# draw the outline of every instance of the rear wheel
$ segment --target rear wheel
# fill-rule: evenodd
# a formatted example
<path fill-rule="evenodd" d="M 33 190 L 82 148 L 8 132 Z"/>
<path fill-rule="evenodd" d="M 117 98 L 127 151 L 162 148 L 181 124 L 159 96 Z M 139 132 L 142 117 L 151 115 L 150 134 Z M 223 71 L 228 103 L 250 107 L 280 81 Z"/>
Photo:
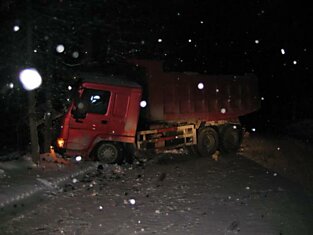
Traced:
<path fill-rule="evenodd" d="M 211 156 L 217 150 L 218 144 L 218 135 L 214 128 L 209 127 L 205 127 L 205 128 L 200 129 L 198 135 L 198 140 L 197 147 L 200 154 L 203 157 Z"/>
<path fill-rule="evenodd" d="M 243 133 L 242 128 L 238 125 L 227 125 L 221 129 L 220 142 L 220 150 L 225 153 L 233 153 L 237 152 L 241 145 L 242 141 Z"/>
<path fill-rule="evenodd" d="M 105 143 L 101 143 L 97 149 L 96 154 L 97 159 L 101 162 L 107 164 L 115 164 L 113 163 L 121 164 L 123 161 L 123 155 L 122 155 L 119 147 L 118 144 L 107 142 L 103 142 Z"/>

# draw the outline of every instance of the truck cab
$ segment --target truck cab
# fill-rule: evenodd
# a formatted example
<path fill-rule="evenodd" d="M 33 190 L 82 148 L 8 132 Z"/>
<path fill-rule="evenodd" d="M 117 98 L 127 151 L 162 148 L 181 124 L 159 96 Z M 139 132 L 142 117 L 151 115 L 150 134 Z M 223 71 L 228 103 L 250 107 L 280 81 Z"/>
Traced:
<path fill-rule="evenodd" d="M 112 163 L 120 160 L 115 157 L 121 156 L 120 152 L 122 148 L 121 143 L 126 144 L 133 144 L 135 139 L 140 108 L 139 104 L 141 99 L 142 89 L 137 83 L 119 77 L 111 76 L 105 76 L 97 74 L 80 74 L 81 82 L 76 97 L 64 117 L 63 124 L 61 127 L 61 132 L 57 141 L 57 146 L 59 150 L 63 151 L 65 156 L 71 157 L 80 156 L 86 159 L 93 157 L 98 160 L 108 163 Z"/>

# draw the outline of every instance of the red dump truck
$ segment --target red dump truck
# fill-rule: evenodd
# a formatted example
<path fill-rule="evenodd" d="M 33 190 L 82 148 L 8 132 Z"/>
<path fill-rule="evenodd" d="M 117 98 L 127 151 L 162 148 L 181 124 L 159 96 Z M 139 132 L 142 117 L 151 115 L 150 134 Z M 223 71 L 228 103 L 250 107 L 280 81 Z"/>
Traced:
<path fill-rule="evenodd" d="M 77 96 L 64 117 L 60 135 L 57 140 L 57 149 L 67 156 L 71 157 L 80 156 L 84 158 L 94 159 L 107 163 L 121 163 L 131 150 L 143 151 L 148 150 L 159 150 L 173 148 L 188 147 L 203 156 L 209 156 L 217 150 L 225 152 L 235 152 L 240 147 L 243 131 L 238 118 L 255 111 L 259 108 L 260 102 L 257 89 L 257 78 L 252 75 L 235 76 L 231 75 L 209 75 L 190 73 L 164 72 L 161 61 L 137 60 L 132 60 L 131 63 L 145 71 L 145 76 L 131 79 L 114 76 L 107 76 L 96 74 L 80 74 L 81 81 Z"/>

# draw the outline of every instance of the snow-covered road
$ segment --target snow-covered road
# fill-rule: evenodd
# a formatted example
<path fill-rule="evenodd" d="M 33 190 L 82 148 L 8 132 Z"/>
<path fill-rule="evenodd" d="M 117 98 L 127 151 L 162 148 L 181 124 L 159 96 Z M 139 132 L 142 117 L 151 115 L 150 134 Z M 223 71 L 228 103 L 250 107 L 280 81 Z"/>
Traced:
<path fill-rule="evenodd" d="M 63 191 L 46 195 L 45 200 L 39 203 L 34 201 L 27 205 L 29 209 L 21 212 L 8 221 L 0 225 L 1 234 L 215 234 L 312 234 L 313 228 L 312 199 L 304 193 L 300 187 L 292 183 L 278 174 L 262 167 L 240 155 L 220 156 L 217 161 L 205 158 L 199 158 L 191 154 L 182 154 L 166 153 L 157 156 L 144 164 L 139 164 L 119 166 L 100 166 L 97 172 L 78 178 L 73 178 L 71 182 L 63 187 Z"/>

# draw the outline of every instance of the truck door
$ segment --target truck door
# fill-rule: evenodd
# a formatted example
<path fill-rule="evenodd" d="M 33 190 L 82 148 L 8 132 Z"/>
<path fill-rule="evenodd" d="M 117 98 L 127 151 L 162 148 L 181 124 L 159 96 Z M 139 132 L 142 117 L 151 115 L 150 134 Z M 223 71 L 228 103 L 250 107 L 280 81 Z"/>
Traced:
<path fill-rule="evenodd" d="M 68 143 L 68 148 L 74 150 L 87 151 L 91 143 L 97 135 L 102 134 L 108 134 L 108 126 L 110 125 L 111 119 L 109 113 L 109 108 L 111 100 L 111 92 L 104 90 L 89 89 L 85 88 L 82 93 L 80 101 L 83 101 L 76 105 L 83 105 L 79 109 L 84 109 L 85 117 L 74 118 L 72 114 L 72 117 L 70 123 Z"/>
<path fill-rule="evenodd" d="M 110 126 L 110 133 L 115 136 L 126 136 L 129 134 L 125 129 L 125 127 L 127 119 L 127 115 L 129 106 L 130 98 L 129 92 L 124 92 L 126 91 L 118 90 L 114 95 L 114 105 L 112 105 L 111 117 L 113 122 Z"/>

